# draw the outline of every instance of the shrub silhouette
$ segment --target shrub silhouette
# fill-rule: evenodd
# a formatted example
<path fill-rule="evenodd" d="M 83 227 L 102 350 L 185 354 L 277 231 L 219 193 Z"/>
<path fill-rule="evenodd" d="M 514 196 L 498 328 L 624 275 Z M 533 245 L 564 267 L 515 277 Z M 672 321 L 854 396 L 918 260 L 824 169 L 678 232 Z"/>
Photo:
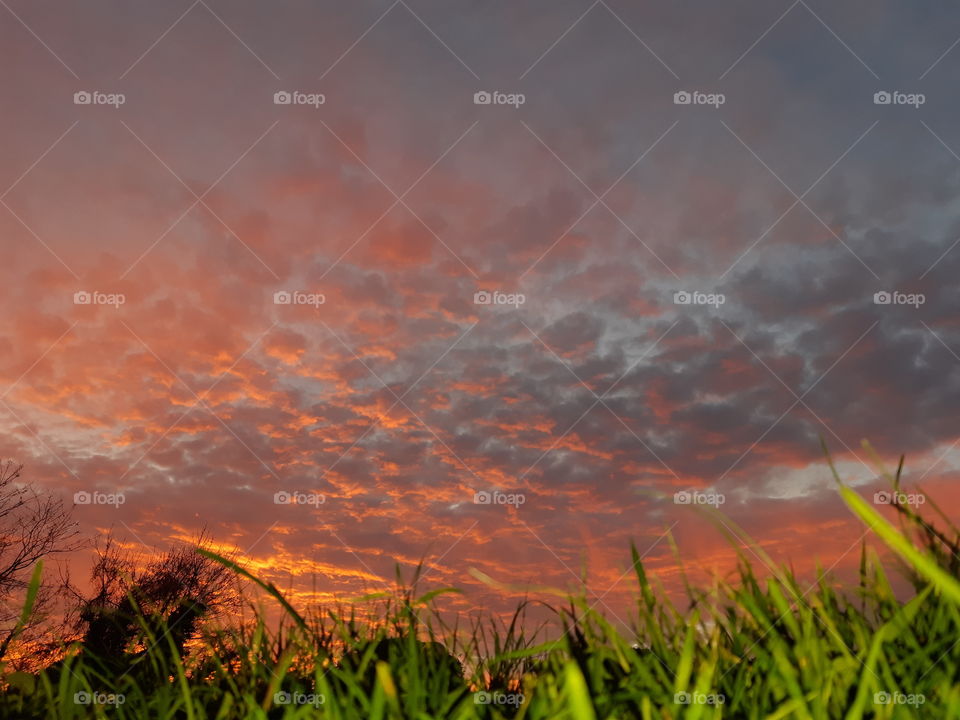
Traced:
<path fill-rule="evenodd" d="M 239 605 L 237 582 L 232 572 L 198 553 L 196 547 L 177 547 L 140 566 L 139 559 L 119 550 L 109 537 L 97 556 L 92 572 L 93 596 L 79 602 L 77 625 L 81 635 L 81 651 L 112 672 L 127 672 L 137 667 L 148 656 L 184 657 L 186 643 L 196 635 L 200 623 L 206 617 Z M 202 535 L 197 546 L 205 545 L 206 540 Z"/>

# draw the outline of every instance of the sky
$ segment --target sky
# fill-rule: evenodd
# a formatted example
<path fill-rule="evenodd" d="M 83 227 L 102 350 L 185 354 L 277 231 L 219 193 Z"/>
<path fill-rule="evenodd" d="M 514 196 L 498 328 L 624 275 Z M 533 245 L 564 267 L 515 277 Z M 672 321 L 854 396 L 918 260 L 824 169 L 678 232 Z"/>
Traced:
<path fill-rule="evenodd" d="M 382 589 L 423 559 L 426 584 L 464 588 L 451 608 L 502 610 L 541 587 L 570 588 L 586 573 L 591 603 L 619 618 L 631 597 L 630 542 L 667 589 L 680 587 L 678 555 L 693 574 L 729 573 L 736 554 L 727 534 L 752 538 L 770 557 L 810 576 L 818 563 L 839 573 L 855 568 L 864 531 L 842 504 L 822 451 L 825 442 L 842 478 L 870 498 L 885 487 L 861 442 L 866 438 L 889 465 L 906 453 L 905 483 L 948 509 L 957 501 L 960 316 L 960 129 L 955 78 L 960 70 L 960 8 L 901 2 L 625 2 L 618 0 L 299 2 L 2 0 L 0 34 L 0 455 L 25 463 L 25 480 L 66 499 L 88 537 L 111 532 L 131 549 L 161 549 L 207 530 L 216 543 L 302 604 Z M 505 585 L 484 585 L 472 568 Z"/>

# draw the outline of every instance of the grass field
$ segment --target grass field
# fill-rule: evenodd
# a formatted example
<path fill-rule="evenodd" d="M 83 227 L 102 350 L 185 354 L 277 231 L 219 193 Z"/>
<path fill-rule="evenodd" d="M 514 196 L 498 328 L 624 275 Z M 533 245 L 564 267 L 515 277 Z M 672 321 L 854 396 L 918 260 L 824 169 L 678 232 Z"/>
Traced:
<path fill-rule="evenodd" d="M 334 718 L 372 720 L 383 718 L 725 718 L 960 718 L 960 533 L 929 499 L 926 519 L 904 505 L 896 505 L 898 523 L 891 523 L 851 489 L 838 489 L 854 514 L 902 560 L 902 567 L 884 567 L 875 553 L 863 550 L 859 583 L 839 593 L 825 576 L 804 583 L 785 568 L 761 575 L 744 555 L 733 581 L 688 590 L 682 607 L 655 593 L 635 550 L 632 557 L 639 599 L 633 612 L 636 636 L 623 636 L 581 597 L 568 597 L 556 617 L 566 632 L 548 643 L 535 640 L 519 611 L 514 623 L 451 624 L 435 611 L 436 600 L 449 588 L 418 595 L 409 589 L 323 614 L 299 614 L 277 590 L 217 555 L 283 611 L 283 622 L 268 627 L 264 620 L 208 633 L 184 661 L 156 634 L 137 663 L 119 669 L 77 653 L 40 675 L 6 672 L 6 690 L 0 697 L 0 718 Z M 891 572 L 906 572 L 914 592 L 911 598 L 897 599 L 888 580 Z M 380 622 L 365 622 L 374 606 Z M 889 480 L 899 493 L 899 471 Z M 145 633 L 155 633 L 156 624 L 144 623 Z"/>

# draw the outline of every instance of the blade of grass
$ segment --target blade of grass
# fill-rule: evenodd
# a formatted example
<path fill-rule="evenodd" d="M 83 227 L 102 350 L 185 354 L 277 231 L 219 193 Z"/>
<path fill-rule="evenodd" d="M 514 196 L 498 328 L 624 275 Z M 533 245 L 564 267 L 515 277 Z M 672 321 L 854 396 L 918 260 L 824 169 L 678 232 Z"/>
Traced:
<path fill-rule="evenodd" d="M 39 560 L 35 566 L 28 586 L 24 605 L 17 623 L 4 640 L 0 648 L 0 659 L 4 658 L 10 644 L 24 629 L 32 613 L 40 587 L 43 567 L 43 561 Z"/>
<path fill-rule="evenodd" d="M 252 581 L 277 600 L 294 621 L 305 631 L 309 631 L 307 623 L 279 591 L 273 583 L 265 582 L 258 578 L 235 562 L 204 548 L 196 548 L 199 554 L 221 564 L 242 576 Z"/>
<path fill-rule="evenodd" d="M 844 485 L 840 489 L 841 496 L 851 510 L 877 534 L 885 543 L 918 571 L 934 584 L 936 588 L 947 596 L 955 603 L 960 604 L 960 582 L 940 568 L 935 561 L 920 551 L 903 535 L 885 519 L 858 494 Z"/>

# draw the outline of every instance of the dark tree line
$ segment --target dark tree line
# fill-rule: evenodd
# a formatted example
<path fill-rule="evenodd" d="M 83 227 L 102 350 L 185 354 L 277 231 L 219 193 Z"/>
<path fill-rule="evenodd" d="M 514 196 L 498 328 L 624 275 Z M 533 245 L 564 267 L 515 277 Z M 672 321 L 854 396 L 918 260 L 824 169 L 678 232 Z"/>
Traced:
<path fill-rule="evenodd" d="M 0 630 L 4 638 L 0 647 L 7 648 L 21 613 L 23 598 L 35 565 L 41 560 L 53 558 L 79 549 L 83 544 L 75 523 L 71 517 L 72 508 L 65 505 L 61 498 L 42 492 L 21 480 L 23 466 L 10 461 L 0 462 Z M 57 586 L 48 582 L 41 586 L 35 607 L 33 623 L 20 634 L 20 639 L 36 639 L 47 630 L 43 626 L 59 595 Z"/>
<path fill-rule="evenodd" d="M 75 590 L 76 611 L 73 615 L 74 626 L 79 634 L 82 651 L 91 654 L 114 670 L 130 668 L 147 653 L 174 653 L 183 656 L 187 642 L 195 635 L 204 617 L 221 614 L 239 607 L 240 597 L 236 576 L 232 571 L 200 555 L 195 549 L 209 543 L 202 534 L 195 545 L 178 547 L 146 561 L 136 555 L 120 550 L 110 536 L 98 549 L 91 575 L 92 595 L 88 597 Z"/>
<path fill-rule="evenodd" d="M 122 549 L 110 535 L 92 543 L 80 536 L 70 507 L 59 498 L 40 491 L 22 480 L 22 465 L 0 461 L 0 648 L 6 648 L 16 632 L 16 642 L 9 648 L 20 648 L 13 665 L 34 671 L 57 660 L 70 642 L 110 669 L 124 672 L 150 651 L 183 655 L 190 639 L 195 636 L 204 618 L 240 608 L 240 595 L 235 573 L 197 553 L 197 547 L 208 545 L 208 538 L 201 533 L 194 545 L 182 545 L 162 554 L 146 556 Z M 77 587 L 63 569 L 57 579 L 47 566 L 29 624 L 18 628 L 27 588 L 36 563 L 72 552 L 93 544 L 96 554 L 87 591 Z"/>

